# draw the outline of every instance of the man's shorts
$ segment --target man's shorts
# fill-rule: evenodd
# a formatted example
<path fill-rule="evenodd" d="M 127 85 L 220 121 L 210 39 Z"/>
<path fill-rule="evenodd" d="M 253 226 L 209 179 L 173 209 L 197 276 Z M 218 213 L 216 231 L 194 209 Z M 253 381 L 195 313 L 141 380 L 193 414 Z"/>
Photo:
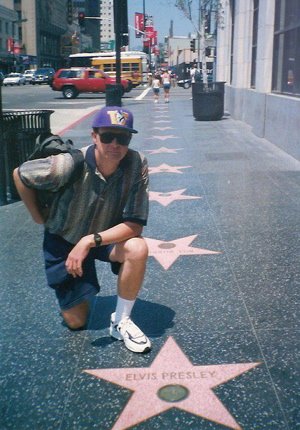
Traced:
<path fill-rule="evenodd" d="M 121 263 L 109 261 L 109 256 L 114 246 L 113 244 L 96 248 L 92 248 L 83 263 L 83 276 L 75 278 L 66 271 L 65 263 L 67 258 L 74 245 L 66 241 L 58 235 L 51 234 L 46 230 L 44 234 L 43 248 L 45 263 L 45 268 L 48 285 L 55 290 L 56 295 L 61 309 L 65 310 L 77 305 L 93 296 L 99 292 L 100 288 L 97 277 L 95 264 L 95 260 L 100 260 L 106 262 L 110 262 L 112 272 L 117 275 L 120 269 Z"/>

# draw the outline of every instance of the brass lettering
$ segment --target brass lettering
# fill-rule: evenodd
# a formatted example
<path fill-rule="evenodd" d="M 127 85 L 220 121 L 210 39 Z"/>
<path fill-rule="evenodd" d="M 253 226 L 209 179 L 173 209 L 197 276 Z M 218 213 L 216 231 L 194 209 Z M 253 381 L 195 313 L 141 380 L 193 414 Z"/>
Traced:
<path fill-rule="evenodd" d="M 157 378 L 157 377 L 156 373 L 141 373 L 135 374 L 135 373 L 133 374 L 126 374 L 126 378 L 124 378 L 128 381 L 134 381 L 151 380 L 156 380 Z"/>

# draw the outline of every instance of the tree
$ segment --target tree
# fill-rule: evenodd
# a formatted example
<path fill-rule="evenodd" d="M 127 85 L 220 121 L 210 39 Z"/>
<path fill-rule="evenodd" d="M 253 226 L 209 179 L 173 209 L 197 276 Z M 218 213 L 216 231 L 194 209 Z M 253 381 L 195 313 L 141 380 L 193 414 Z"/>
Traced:
<path fill-rule="evenodd" d="M 197 18 L 197 14 L 194 10 L 196 7 L 193 0 L 176 0 L 175 6 L 182 11 L 185 16 L 190 20 L 196 32 L 198 41 L 198 69 L 201 61 L 202 65 L 202 69 L 203 83 L 207 84 L 206 50 L 207 40 L 210 33 L 210 25 L 212 17 L 214 18 L 216 27 L 223 25 L 224 3 L 225 0 L 194 0 L 198 5 L 198 22 L 195 22 L 195 15 Z"/>

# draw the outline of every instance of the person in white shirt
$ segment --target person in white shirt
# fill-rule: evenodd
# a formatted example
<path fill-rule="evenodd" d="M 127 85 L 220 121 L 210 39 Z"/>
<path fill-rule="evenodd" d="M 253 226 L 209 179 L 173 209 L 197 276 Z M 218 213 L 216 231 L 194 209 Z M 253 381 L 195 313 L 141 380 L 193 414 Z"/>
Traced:
<path fill-rule="evenodd" d="M 164 71 L 164 72 L 161 77 L 162 78 L 162 82 L 164 91 L 164 95 L 165 103 L 168 103 L 169 101 L 169 95 L 171 84 L 171 79 L 170 75 L 168 71 Z"/>
<path fill-rule="evenodd" d="M 152 81 L 152 87 L 154 98 L 154 102 L 157 103 L 159 99 L 159 96 L 161 84 L 161 79 L 159 74 L 155 74 L 155 75 Z"/>
<path fill-rule="evenodd" d="M 191 83 L 193 83 L 191 84 L 195 83 L 195 77 L 197 69 L 197 67 L 195 63 L 191 69 L 190 70 Z"/>

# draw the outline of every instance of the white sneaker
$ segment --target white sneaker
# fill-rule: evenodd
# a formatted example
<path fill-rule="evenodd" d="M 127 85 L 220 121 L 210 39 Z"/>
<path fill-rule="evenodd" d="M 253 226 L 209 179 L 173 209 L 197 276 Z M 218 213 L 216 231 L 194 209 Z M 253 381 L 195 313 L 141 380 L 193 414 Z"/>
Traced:
<path fill-rule="evenodd" d="M 129 350 L 133 352 L 142 353 L 149 352 L 151 348 L 151 343 L 149 339 L 145 335 L 133 322 L 129 317 L 124 318 L 117 324 L 115 324 L 115 313 L 111 313 L 110 335 L 115 338 L 119 340 L 123 340 L 125 345 Z"/>

